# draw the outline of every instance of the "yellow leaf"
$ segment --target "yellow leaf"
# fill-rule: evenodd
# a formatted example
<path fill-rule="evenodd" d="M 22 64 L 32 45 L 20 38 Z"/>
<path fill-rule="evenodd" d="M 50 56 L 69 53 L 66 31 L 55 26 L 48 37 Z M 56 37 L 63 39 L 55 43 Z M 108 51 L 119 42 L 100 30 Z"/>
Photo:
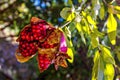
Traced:
<path fill-rule="evenodd" d="M 72 12 L 72 8 L 65 7 L 65 9 L 64 7 L 60 13 L 61 17 L 67 20 L 68 21 L 70 21 L 74 19 L 75 18 L 75 14 L 73 10 Z"/>
<path fill-rule="evenodd" d="M 82 10 L 82 15 L 84 16 L 88 15 L 83 11 Z"/>
<path fill-rule="evenodd" d="M 68 56 L 70 56 L 72 58 L 67 60 L 71 63 L 73 63 L 74 58 L 72 49 L 70 48 L 68 48 L 67 52 Z"/>
<path fill-rule="evenodd" d="M 76 25 L 76 29 L 79 31 L 77 32 L 81 32 L 82 31 L 80 23 L 77 22 Z"/>
<path fill-rule="evenodd" d="M 120 10 L 120 6 L 115 6 L 113 7 L 117 10 Z"/>
<path fill-rule="evenodd" d="M 114 72 L 114 68 L 112 64 L 106 64 L 106 67 L 104 71 L 105 79 L 106 80 L 113 80 L 115 71 Z"/>
<path fill-rule="evenodd" d="M 18 62 L 22 63 L 26 62 L 34 56 L 23 57 L 20 53 L 15 53 L 15 56 Z"/>
<path fill-rule="evenodd" d="M 74 19 L 75 17 L 75 15 L 72 11 L 72 13 L 68 15 L 67 20 L 68 21 L 70 21 Z"/>
<path fill-rule="evenodd" d="M 98 50 L 95 52 L 94 61 L 94 65 L 92 71 L 92 80 L 103 80 L 103 76 L 104 72 L 103 74 L 104 69 L 104 65 L 103 60 L 100 55 L 101 54 Z"/>
<path fill-rule="evenodd" d="M 119 19 L 120 19 L 120 14 L 116 14 Z"/>
<path fill-rule="evenodd" d="M 110 40 L 110 41 L 112 44 L 113 45 L 117 44 L 116 43 L 116 35 L 117 23 L 113 15 L 114 14 L 109 14 L 107 22 L 107 30 L 108 36 Z"/>
<path fill-rule="evenodd" d="M 96 25 L 95 21 L 93 20 L 91 16 L 90 17 L 88 14 L 87 19 L 90 24 Z"/>

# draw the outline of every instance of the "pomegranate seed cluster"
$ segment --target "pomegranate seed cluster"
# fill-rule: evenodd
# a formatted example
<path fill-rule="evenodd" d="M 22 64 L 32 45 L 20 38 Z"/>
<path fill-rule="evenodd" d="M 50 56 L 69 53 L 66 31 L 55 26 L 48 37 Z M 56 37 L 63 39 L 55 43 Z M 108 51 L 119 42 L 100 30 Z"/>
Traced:
<path fill-rule="evenodd" d="M 35 43 L 25 41 L 21 41 L 19 45 L 19 50 L 23 57 L 24 56 L 25 57 L 34 55 L 37 51 L 37 47 L 33 44 Z"/>
<path fill-rule="evenodd" d="M 48 31 L 52 28 L 48 28 L 51 26 L 44 21 L 45 20 L 41 20 L 37 19 L 39 20 L 35 22 L 31 22 L 31 25 L 24 26 L 26 27 L 22 29 L 24 30 L 22 30 L 18 39 L 19 43 L 19 51 L 22 55 L 23 56 L 25 57 L 33 55 L 37 52 L 37 47 L 38 45 L 36 44 L 40 44 L 42 43 L 38 41 L 42 40 L 40 41 L 44 40 L 47 34 L 47 30 Z M 49 46 L 48 45 L 44 45 L 45 48 Z"/>
<path fill-rule="evenodd" d="M 60 66 L 67 67 L 66 61 L 65 63 L 65 59 L 69 58 L 69 56 L 65 56 L 68 54 L 65 54 L 67 52 L 67 48 L 66 44 L 62 31 L 60 31 L 60 30 L 53 27 L 45 21 L 35 17 L 32 17 L 30 24 L 24 27 L 22 31 L 21 30 L 20 35 L 17 40 L 19 42 L 19 46 L 16 54 L 16 57 L 19 62 L 25 62 L 29 60 L 31 58 L 38 52 L 38 56 L 37 61 L 38 59 L 38 64 L 40 71 L 41 72 L 42 72 L 47 69 L 50 65 L 50 64 L 54 63 L 55 65 L 56 70 L 58 66 Z M 62 56 L 58 56 L 58 55 L 62 54 L 64 55 L 62 55 L 63 58 L 60 57 Z M 66 48 L 66 50 L 65 50 L 61 48 Z M 63 60 L 59 60 L 60 58 Z M 66 64 L 66 65 L 62 66 L 64 65 L 62 64 L 65 64 Z"/>
<path fill-rule="evenodd" d="M 51 63 L 51 61 L 47 56 L 47 54 L 42 54 L 44 55 L 38 54 L 38 64 L 40 68 L 40 71 L 43 71 L 47 69 Z"/>
<path fill-rule="evenodd" d="M 31 23 L 32 27 L 32 31 L 34 40 L 40 40 L 46 37 L 46 29 L 47 27 L 45 26 L 49 25 L 45 22 L 43 21 L 39 22 L 35 23 L 37 22 L 33 23 Z"/>

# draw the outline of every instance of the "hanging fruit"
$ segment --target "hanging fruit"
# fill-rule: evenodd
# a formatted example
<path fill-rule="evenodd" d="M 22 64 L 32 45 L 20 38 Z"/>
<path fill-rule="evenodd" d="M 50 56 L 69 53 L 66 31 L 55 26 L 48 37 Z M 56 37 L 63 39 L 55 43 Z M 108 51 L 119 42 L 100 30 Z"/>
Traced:
<path fill-rule="evenodd" d="M 19 36 L 17 40 L 18 43 L 19 41 L 19 45 L 15 55 L 16 55 L 17 60 L 22 63 L 27 61 L 33 57 L 38 52 L 37 56 L 38 66 L 40 70 L 40 72 L 42 72 L 47 69 L 50 65 L 51 64 L 55 64 L 55 68 L 57 71 L 58 67 L 58 66 L 67 67 L 66 59 L 70 59 L 70 58 L 67 54 L 67 48 L 66 41 L 64 35 L 62 31 L 58 29 L 53 27 L 53 26 L 49 24 L 45 21 L 35 17 L 32 17 L 31 20 L 30 24 L 24 27 L 22 31 L 21 31 Z"/>

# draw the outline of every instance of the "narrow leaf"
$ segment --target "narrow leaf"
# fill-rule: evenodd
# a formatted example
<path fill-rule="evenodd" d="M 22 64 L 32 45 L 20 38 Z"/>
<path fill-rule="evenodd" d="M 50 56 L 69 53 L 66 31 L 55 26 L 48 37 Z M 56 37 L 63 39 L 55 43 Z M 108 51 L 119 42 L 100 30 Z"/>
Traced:
<path fill-rule="evenodd" d="M 107 22 L 107 27 L 108 31 L 107 29 L 108 36 L 110 40 L 110 41 L 112 44 L 113 45 L 117 44 L 116 43 L 116 35 L 117 23 L 113 15 L 114 14 L 109 14 L 109 16 Z"/>
<path fill-rule="evenodd" d="M 103 80 L 103 74 L 104 76 L 103 72 L 104 68 L 104 64 L 102 59 L 100 55 L 100 51 L 99 53 L 98 49 L 95 53 L 94 60 L 94 65 L 92 71 L 92 80 Z"/>
<path fill-rule="evenodd" d="M 73 53 L 72 48 L 68 48 L 67 52 L 68 56 L 70 56 L 72 58 L 67 60 L 71 63 L 73 63 L 74 57 Z"/>
<path fill-rule="evenodd" d="M 79 32 L 80 33 L 82 31 L 80 23 L 77 22 L 76 24 L 76 28 Z"/>
<path fill-rule="evenodd" d="M 91 44 L 93 48 L 96 48 L 97 47 L 99 43 L 98 38 L 95 33 L 92 32 L 90 35 L 91 39 Z"/>
<path fill-rule="evenodd" d="M 87 18 L 88 22 L 91 24 L 95 25 L 96 24 L 94 20 L 93 20 L 91 16 L 88 15 Z"/>
<path fill-rule="evenodd" d="M 120 14 L 116 14 L 119 19 L 120 19 Z"/>
<path fill-rule="evenodd" d="M 104 19 L 105 13 L 104 5 L 101 5 L 100 11 L 100 15 L 99 16 L 101 20 Z"/>
<path fill-rule="evenodd" d="M 117 57 L 120 63 L 120 53 L 117 53 Z"/>
<path fill-rule="evenodd" d="M 115 74 L 114 68 L 112 64 L 106 64 L 106 67 L 104 71 L 105 77 L 104 79 L 107 80 L 113 80 L 114 78 L 114 72 Z"/>
<path fill-rule="evenodd" d="M 115 61 L 111 54 L 111 51 L 107 48 L 105 46 L 101 46 L 102 54 L 103 52 L 102 56 L 105 62 L 111 64 L 115 64 Z"/>

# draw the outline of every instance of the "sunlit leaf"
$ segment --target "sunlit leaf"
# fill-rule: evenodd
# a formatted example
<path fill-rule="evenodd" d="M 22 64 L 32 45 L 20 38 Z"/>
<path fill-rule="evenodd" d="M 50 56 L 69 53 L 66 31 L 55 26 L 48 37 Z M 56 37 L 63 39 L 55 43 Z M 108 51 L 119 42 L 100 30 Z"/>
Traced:
<path fill-rule="evenodd" d="M 88 24 L 87 20 L 84 18 L 82 19 L 85 24 L 85 26 L 83 26 L 83 30 L 86 32 L 88 33 L 86 34 L 90 34 L 90 26 Z"/>
<path fill-rule="evenodd" d="M 82 14 L 84 17 L 88 14 L 86 12 L 82 11 Z"/>
<path fill-rule="evenodd" d="M 104 72 L 103 74 L 104 67 L 104 63 L 100 55 L 101 54 L 98 50 L 95 52 L 94 61 L 94 65 L 92 71 L 92 80 L 103 80 L 103 78 Z"/>
<path fill-rule="evenodd" d="M 77 22 L 76 24 L 76 28 L 80 34 L 81 30 L 82 31 L 80 23 Z"/>
<path fill-rule="evenodd" d="M 99 42 L 98 38 L 95 32 L 94 34 L 93 31 L 90 35 L 91 39 L 91 44 L 93 48 L 96 48 L 98 46 Z"/>
<path fill-rule="evenodd" d="M 110 50 L 104 46 L 101 45 L 101 50 L 103 54 L 102 53 L 103 59 L 104 59 L 106 63 L 113 64 L 115 64 L 115 62 L 114 58 L 113 58 Z"/>
<path fill-rule="evenodd" d="M 68 15 L 67 20 L 68 21 L 70 21 L 74 19 L 75 17 L 75 15 L 72 11 L 72 13 Z"/>
<path fill-rule="evenodd" d="M 105 78 L 103 79 L 108 80 L 113 80 L 114 78 L 114 72 L 115 74 L 114 68 L 112 64 L 106 64 L 106 66 L 104 72 Z"/>
<path fill-rule="evenodd" d="M 116 9 L 116 14 L 120 14 L 120 6 L 114 6 L 115 11 Z"/>
<path fill-rule="evenodd" d="M 80 35 L 82 40 L 84 43 L 85 45 L 86 43 L 86 42 L 82 28 L 81 24 L 77 22 L 74 24 L 76 25 L 76 29 L 77 29 Z"/>
<path fill-rule="evenodd" d="M 120 6 L 114 6 L 115 9 L 120 10 Z"/>
<path fill-rule="evenodd" d="M 119 19 L 120 19 L 120 14 L 116 14 Z"/>
<path fill-rule="evenodd" d="M 113 45 L 117 44 L 116 43 L 116 35 L 117 23 L 113 15 L 114 14 L 109 14 L 107 22 L 107 30 L 108 36 L 110 40 L 110 41 L 112 44 Z"/>
<path fill-rule="evenodd" d="M 114 69 L 113 64 L 115 64 L 114 60 L 110 53 L 110 52 L 106 47 L 102 46 L 99 48 L 104 48 L 99 51 L 98 49 L 95 53 L 94 60 L 94 65 L 92 71 L 92 80 L 113 80 L 114 74 Z"/>
<path fill-rule="evenodd" d="M 74 19 L 75 17 L 75 15 L 73 11 L 72 12 L 72 8 L 65 7 L 65 9 L 64 7 L 60 13 L 61 17 L 67 20 L 68 21 L 70 21 Z"/>
<path fill-rule="evenodd" d="M 73 53 L 72 48 L 68 48 L 67 52 L 68 56 L 70 56 L 72 58 L 67 60 L 71 63 L 73 63 L 74 57 Z"/>
<path fill-rule="evenodd" d="M 79 3 L 83 2 L 81 1 L 83 0 L 78 0 Z"/>
<path fill-rule="evenodd" d="M 92 18 L 92 17 L 88 15 L 87 18 L 88 22 L 91 24 L 96 25 L 96 23 Z"/>
<path fill-rule="evenodd" d="M 120 7 L 118 6 L 108 5 L 109 9 L 108 7 L 108 12 L 112 14 L 120 14 Z"/>

